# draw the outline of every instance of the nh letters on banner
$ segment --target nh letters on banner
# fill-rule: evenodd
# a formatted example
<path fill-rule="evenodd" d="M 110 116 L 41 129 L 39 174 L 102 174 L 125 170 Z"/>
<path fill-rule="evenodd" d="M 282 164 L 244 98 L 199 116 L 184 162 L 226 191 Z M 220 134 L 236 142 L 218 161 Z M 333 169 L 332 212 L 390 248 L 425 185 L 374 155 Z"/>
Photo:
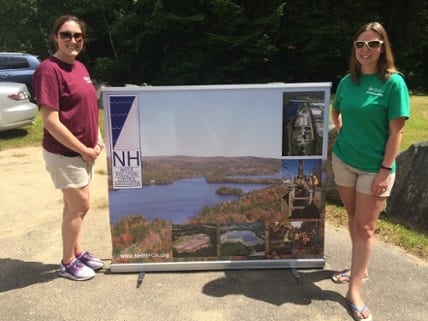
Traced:
<path fill-rule="evenodd" d="M 113 248 L 113 259 L 111 267 L 112 272 L 276 268 L 320 268 L 324 266 L 324 243 L 325 193 L 328 128 L 329 120 L 330 83 L 272 84 L 133 87 L 105 87 L 102 96 L 105 113 L 110 219 Z"/>
<path fill-rule="evenodd" d="M 128 96 L 111 96 L 109 100 L 111 141 L 112 151 L 112 173 L 113 189 L 124 188 L 142 188 L 141 165 L 141 151 L 138 137 L 139 133 L 138 100 L 138 95 L 130 95 Z"/>

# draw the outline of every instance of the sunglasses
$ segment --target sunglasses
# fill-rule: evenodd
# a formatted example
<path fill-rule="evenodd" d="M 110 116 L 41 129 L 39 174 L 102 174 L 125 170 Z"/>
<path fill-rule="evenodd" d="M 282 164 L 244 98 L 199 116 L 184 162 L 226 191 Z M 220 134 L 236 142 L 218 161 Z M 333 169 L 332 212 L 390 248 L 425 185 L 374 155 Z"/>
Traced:
<path fill-rule="evenodd" d="M 68 42 L 72 40 L 73 37 L 76 42 L 77 42 L 81 41 L 83 38 L 83 34 L 81 33 L 73 33 L 65 31 L 61 32 L 58 32 L 59 35 L 61 40 Z"/>
<path fill-rule="evenodd" d="M 376 49 L 380 47 L 384 42 L 380 40 L 375 40 L 371 41 L 354 41 L 354 47 L 357 49 L 361 49 L 367 46 L 367 48 L 372 49 Z"/>

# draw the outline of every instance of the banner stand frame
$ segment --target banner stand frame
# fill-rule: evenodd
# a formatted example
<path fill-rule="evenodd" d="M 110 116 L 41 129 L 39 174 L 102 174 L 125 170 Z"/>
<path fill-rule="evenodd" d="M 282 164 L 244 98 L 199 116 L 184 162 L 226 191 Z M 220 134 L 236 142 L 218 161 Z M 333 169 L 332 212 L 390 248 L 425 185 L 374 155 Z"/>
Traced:
<path fill-rule="evenodd" d="M 315 259 L 280 259 L 265 261 L 267 260 L 249 260 L 231 261 L 233 260 L 217 261 L 167 262 L 157 263 L 144 263 L 140 264 L 130 263 L 111 264 L 110 269 L 112 273 L 148 272 L 187 271 L 239 270 L 240 269 L 309 269 L 322 269 L 325 265 L 325 258 L 319 258 Z"/>
<path fill-rule="evenodd" d="M 109 176 L 109 194 L 118 189 L 134 190 L 143 188 L 142 162 L 146 156 L 171 156 L 160 148 L 164 144 L 154 143 L 154 138 L 164 137 L 156 134 L 153 126 L 146 132 L 145 119 L 163 120 L 175 125 L 177 121 L 188 118 L 180 117 L 179 110 L 169 117 L 164 116 L 172 114 L 164 112 L 162 108 L 169 108 L 171 101 L 182 103 L 179 107 L 192 111 L 198 110 L 195 106 L 202 104 L 204 113 L 195 114 L 206 122 L 209 129 L 213 129 L 209 115 L 209 110 L 220 105 L 223 110 L 233 110 L 237 106 L 246 106 L 247 111 L 238 115 L 271 115 L 260 111 L 262 107 L 274 112 L 274 116 L 251 123 L 256 127 L 262 124 L 269 128 L 272 122 L 274 130 L 270 130 L 266 140 L 275 146 L 274 154 L 265 153 L 255 155 L 248 153 L 243 156 L 271 158 L 292 162 L 309 161 L 320 162 L 321 167 L 327 158 L 327 153 L 330 93 L 331 83 L 320 82 L 318 83 L 282 83 L 227 85 L 122 87 L 107 87 L 102 90 L 103 105 L 105 110 L 107 164 Z M 289 269 L 295 278 L 299 277 L 297 269 L 324 269 L 325 259 L 321 248 L 321 256 L 310 255 L 306 258 L 284 256 L 280 258 L 262 259 L 213 260 L 209 258 L 205 260 L 198 259 L 186 261 L 180 259 L 173 261 L 158 261 L 155 256 L 152 262 L 111 262 L 109 269 L 113 273 L 138 273 L 137 287 L 140 287 L 147 272 L 209 271 L 263 269 Z M 315 96 L 315 108 L 323 110 L 323 114 L 316 114 L 316 121 L 321 122 L 319 130 L 323 132 L 321 150 L 315 154 L 295 154 L 290 145 L 286 145 L 284 136 L 286 125 L 285 120 L 292 117 L 286 111 L 297 112 L 285 103 L 303 103 L 293 98 L 306 95 Z M 297 217 L 294 221 L 316 223 L 319 235 L 323 238 L 325 229 L 325 206 L 317 218 L 308 219 Z M 292 194 L 292 198 L 283 201 L 292 204 L 290 208 L 299 209 L 297 202 L 302 201 L 303 197 Z M 322 184 L 316 190 L 313 186 L 313 193 L 321 193 L 321 202 L 325 201 L 325 191 Z M 242 154 L 229 156 L 226 152 L 213 155 L 195 155 L 204 157 L 223 156 L 236 157 Z M 221 98 L 216 104 L 212 101 L 213 97 L 222 97 L 232 97 L 229 107 L 229 100 Z M 196 156 L 191 152 L 176 152 L 172 155 Z M 174 146 L 191 146 L 178 140 Z M 305 115 L 306 109 L 304 103 L 300 114 Z M 244 138 L 240 138 L 246 147 L 250 146 Z M 249 113 L 252 109 L 246 105 L 252 106 L 256 112 Z M 227 130 L 237 130 L 232 125 Z M 122 106 L 129 108 L 122 113 Z M 165 137 L 169 137 L 170 131 L 166 131 Z M 236 137 L 247 137 L 241 133 Z M 219 130 L 214 137 L 220 136 Z M 282 144 L 282 156 L 279 152 Z M 110 217 L 112 217 L 112 208 L 110 208 Z M 283 150 L 285 145 L 289 152 Z M 324 107 L 317 107 L 320 103 Z M 141 124 L 140 117 L 144 120 Z M 315 126 L 312 131 L 317 131 Z M 320 96 L 321 102 L 317 102 Z"/>

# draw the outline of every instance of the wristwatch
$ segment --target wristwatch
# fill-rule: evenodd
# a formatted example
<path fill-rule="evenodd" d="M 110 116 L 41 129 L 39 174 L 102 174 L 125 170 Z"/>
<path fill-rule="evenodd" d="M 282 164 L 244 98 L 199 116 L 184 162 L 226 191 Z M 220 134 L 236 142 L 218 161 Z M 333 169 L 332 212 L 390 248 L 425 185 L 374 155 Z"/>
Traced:
<path fill-rule="evenodd" d="M 101 149 L 104 148 L 105 148 L 105 143 L 101 141 L 99 142 L 97 142 L 97 144 Z"/>

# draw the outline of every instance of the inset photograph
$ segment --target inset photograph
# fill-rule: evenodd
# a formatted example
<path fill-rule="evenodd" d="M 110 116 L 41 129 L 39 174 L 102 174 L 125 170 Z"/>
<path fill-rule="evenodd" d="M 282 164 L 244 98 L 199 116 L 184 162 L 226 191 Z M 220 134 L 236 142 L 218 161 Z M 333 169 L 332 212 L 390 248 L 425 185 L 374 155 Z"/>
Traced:
<path fill-rule="evenodd" d="M 172 240 L 173 258 L 213 257 L 217 257 L 217 228 L 215 224 L 203 224 L 201 225 L 173 225 L 172 230 L 172 234 L 173 242 Z"/>
<path fill-rule="evenodd" d="M 307 221 L 301 220 L 303 221 L 296 221 L 272 222 L 268 227 L 267 232 L 268 238 L 267 257 L 273 259 L 297 258 L 302 257 L 309 257 L 319 255 L 323 249 L 323 234 L 321 228 L 322 226 L 320 220 L 313 220 Z"/>
<path fill-rule="evenodd" d="M 282 156 L 322 156 L 323 147 L 324 115 L 325 109 L 324 92 L 301 92 L 299 93 L 284 93 L 283 98 L 283 133 Z"/>
<path fill-rule="evenodd" d="M 281 201 L 281 211 L 284 218 L 291 219 L 319 219 L 324 208 L 324 203 L 322 189 L 322 183 L 324 180 L 322 166 L 323 162 L 322 159 L 282 159 L 282 170 L 283 184 L 286 188 Z"/>
<path fill-rule="evenodd" d="M 225 225 L 220 227 L 220 256 L 225 257 L 237 257 L 256 258 L 265 257 L 265 224 L 261 222 L 257 223 L 243 224 L 235 224 Z"/>

